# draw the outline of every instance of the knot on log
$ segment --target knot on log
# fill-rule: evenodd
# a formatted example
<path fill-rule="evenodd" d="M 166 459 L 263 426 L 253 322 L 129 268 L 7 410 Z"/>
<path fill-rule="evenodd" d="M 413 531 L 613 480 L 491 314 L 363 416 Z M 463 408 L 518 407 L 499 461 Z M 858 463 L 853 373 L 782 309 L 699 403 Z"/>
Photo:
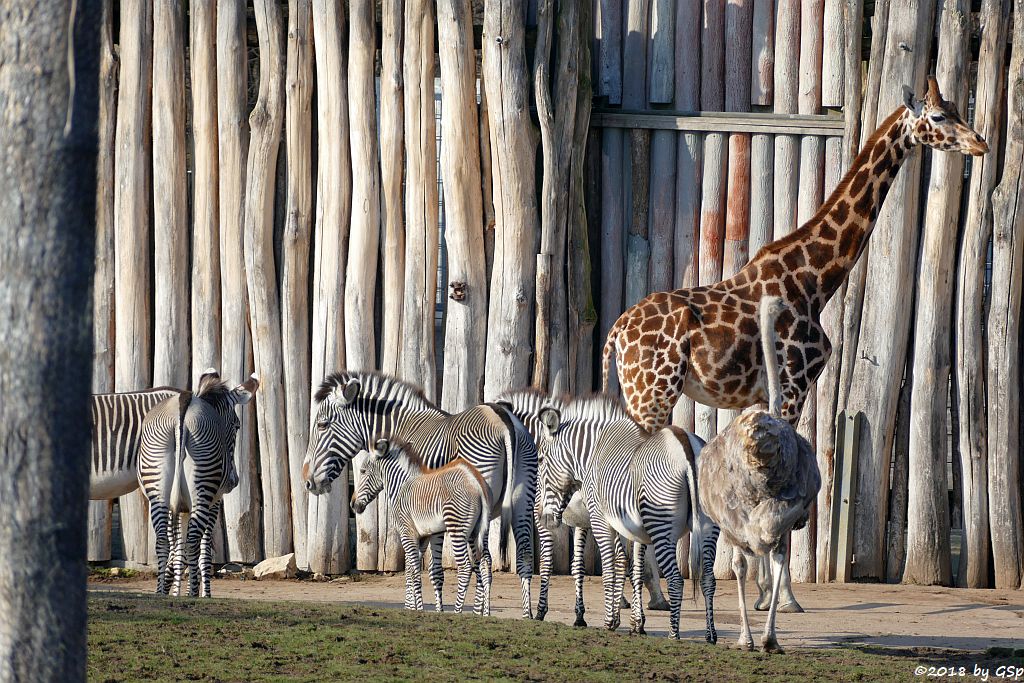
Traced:
<path fill-rule="evenodd" d="M 528 300 L 525 290 L 521 288 L 516 291 L 515 300 L 516 304 L 520 305 L 525 305 Z"/>
<path fill-rule="evenodd" d="M 898 48 L 906 52 L 913 52 L 913 50 L 906 42 L 900 41 L 898 44 Z"/>
<path fill-rule="evenodd" d="M 495 39 L 495 43 L 500 46 L 503 45 L 504 41 L 502 37 L 498 35 Z"/>
<path fill-rule="evenodd" d="M 466 288 L 467 286 L 465 282 L 453 281 L 449 285 L 451 292 L 449 298 L 454 301 L 463 301 L 466 296 Z"/>

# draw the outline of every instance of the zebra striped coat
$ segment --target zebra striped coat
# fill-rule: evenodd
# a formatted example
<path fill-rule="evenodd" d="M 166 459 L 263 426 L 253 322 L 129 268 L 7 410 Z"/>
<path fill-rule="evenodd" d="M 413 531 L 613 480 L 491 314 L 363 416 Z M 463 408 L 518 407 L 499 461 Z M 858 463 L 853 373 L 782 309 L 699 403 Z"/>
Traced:
<path fill-rule="evenodd" d="M 491 518 L 501 517 L 503 534 L 510 518 L 516 545 L 516 570 L 521 580 L 524 617 L 532 617 L 530 590 L 533 567 L 533 505 L 535 494 L 537 467 L 536 451 L 528 431 L 506 406 L 485 403 L 456 414 L 447 413 L 425 398 L 421 390 L 401 380 L 375 372 L 338 372 L 326 378 L 314 397 L 316 403 L 315 420 L 302 470 L 307 489 L 315 495 L 324 494 L 360 450 L 379 437 L 408 442 L 422 457 L 428 467 L 438 467 L 461 456 L 478 470 L 489 488 L 492 503 Z"/>
<path fill-rule="evenodd" d="M 392 506 L 406 559 L 406 609 L 423 610 L 420 570 L 423 550 L 427 541 L 448 533 L 459 569 L 455 613 L 461 613 L 472 572 L 477 572 L 476 613 L 489 616 L 491 573 L 487 542 L 489 511 L 491 507 L 489 488 L 475 467 L 462 458 L 456 458 L 440 468 L 427 469 L 418 454 L 406 443 L 383 439 L 376 442 L 374 452 L 357 458 L 358 469 L 351 507 L 360 514 L 383 489 Z M 440 552 L 433 552 L 431 576 L 435 592 L 435 610 L 442 611 Z"/>

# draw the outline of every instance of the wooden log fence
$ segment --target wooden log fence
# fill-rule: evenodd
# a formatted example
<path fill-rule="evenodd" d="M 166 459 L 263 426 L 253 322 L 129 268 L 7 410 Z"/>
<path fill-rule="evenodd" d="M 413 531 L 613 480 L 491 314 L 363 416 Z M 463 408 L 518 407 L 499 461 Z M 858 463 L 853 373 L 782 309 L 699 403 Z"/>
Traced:
<path fill-rule="evenodd" d="M 993 148 L 986 157 L 916 151 L 895 180 L 863 258 L 820 316 L 834 348 L 799 425 L 815 446 L 824 484 L 810 525 L 794 535 L 791 568 L 795 581 L 824 581 L 836 576 L 947 585 L 1018 587 L 1022 572 L 1020 400 L 1022 265 L 1021 160 L 1024 96 L 1022 0 L 944 3 L 847 0 L 494 0 L 422 0 L 356 1 L 297 0 L 286 7 L 276 0 L 256 1 L 253 24 L 238 0 L 180 3 L 110 0 L 105 10 L 96 257 L 94 389 L 129 390 L 163 382 L 186 386 L 209 364 L 233 380 L 256 370 L 263 382 L 254 408 L 246 409 L 235 455 L 241 485 L 225 499 L 223 558 L 246 562 L 294 551 L 301 567 L 321 573 L 400 570 L 402 558 L 385 502 L 352 519 L 347 509 L 348 471 L 327 496 L 307 497 L 299 473 L 309 436 L 312 391 L 334 369 L 378 369 L 416 383 L 445 409 L 457 410 L 530 384 L 549 388 L 560 373 L 576 395 L 599 388 L 603 336 L 624 308 L 652 291 L 709 284 L 735 273 L 766 244 L 789 233 L 817 211 L 871 132 L 901 102 L 904 83 L 921 94 L 929 73 Z M 136 493 L 119 501 L 120 537 L 111 543 L 109 502 L 91 507 L 90 558 L 152 562 L 145 506 Z M 836 415 L 863 412 L 857 445 L 852 529 L 832 529 Z M 709 439 L 734 416 L 684 398 L 672 421 Z M 837 568 L 830 560 L 835 535 L 852 538 L 855 565 Z M 249 62 L 259 55 L 259 98 L 247 97 Z M 559 537 L 555 569 L 568 570 L 569 539 Z M 512 548 L 496 551 L 497 566 L 513 569 Z M 585 566 L 598 570 L 592 548 Z"/>

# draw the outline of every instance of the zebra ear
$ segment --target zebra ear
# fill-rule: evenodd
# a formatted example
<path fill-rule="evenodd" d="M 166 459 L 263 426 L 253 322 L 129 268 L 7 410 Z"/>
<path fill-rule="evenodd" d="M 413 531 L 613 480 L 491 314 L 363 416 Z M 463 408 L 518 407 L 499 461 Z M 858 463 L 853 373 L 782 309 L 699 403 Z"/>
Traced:
<path fill-rule="evenodd" d="M 549 437 L 554 437 L 558 430 L 561 418 L 559 410 L 553 407 L 544 407 L 539 414 L 539 418 L 546 430 Z"/>
<path fill-rule="evenodd" d="M 236 404 L 245 404 L 251 401 L 255 393 L 259 386 L 259 381 L 256 374 L 252 373 L 246 381 L 236 387 L 231 393 Z"/>
<path fill-rule="evenodd" d="M 352 378 L 337 392 L 338 398 L 338 402 L 343 406 L 351 404 L 358 396 L 361 388 L 361 385 L 358 379 Z"/>

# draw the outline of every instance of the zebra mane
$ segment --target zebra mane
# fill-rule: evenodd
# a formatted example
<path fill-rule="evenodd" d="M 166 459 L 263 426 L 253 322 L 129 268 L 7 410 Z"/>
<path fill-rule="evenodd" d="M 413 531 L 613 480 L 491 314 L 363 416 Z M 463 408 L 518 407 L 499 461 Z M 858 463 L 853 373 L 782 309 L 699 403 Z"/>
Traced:
<path fill-rule="evenodd" d="M 504 392 L 495 401 L 504 402 L 512 405 L 512 412 L 518 416 L 527 415 L 538 415 L 541 409 L 545 407 L 554 407 L 561 410 L 570 400 L 565 396 L 550 396 L 546 392 L 532 387 Z"/>
<path fill-rule="evenodd" d="M 405 455 L 412 464 L 421 470 L 428 469 L 419 452 L 411 443 L 404 439 L 392 435 L 390 436 L 379 436 L 373 439 L 372 443 L 368 445 L 368 450 L 375 452 L 375 446 L 377 441 L 383 438 L 389 442 L 388 456 L 396 451 Z"/>
<path fill-rule="evenodd" d="M 628 414 L 618 399 L 605 394 L 596 393 L 591 395 L 578 397 L 569 402 L 561 412 L 561 421 L 578 420 L 593 422 L 607 422 L 630 418 Z"/>
<path fill-rule="evenodd" d="M 197 391 L 195 396 L 203 399 L 214 406 L 219 407 L 228 401 L 228 397 L 231 392 L 231 388 L 228 383 L 220 379 L 218 375 L 208 375 L 203 378 Z"/>
<path fill-rule="evenodd" d="M 330 396 L 335 389 L 343 387 L 353 378 L 361 383 L 360 398 L 371 398 L 377 401 L 397 402 L 414 409 L 441 410 L 425 396 L 422 389 L 412 384 L 388 375 L 373 371 L 338 371 L 326 377 L 314 395 L 314 399 L 318 404 Z"/>

